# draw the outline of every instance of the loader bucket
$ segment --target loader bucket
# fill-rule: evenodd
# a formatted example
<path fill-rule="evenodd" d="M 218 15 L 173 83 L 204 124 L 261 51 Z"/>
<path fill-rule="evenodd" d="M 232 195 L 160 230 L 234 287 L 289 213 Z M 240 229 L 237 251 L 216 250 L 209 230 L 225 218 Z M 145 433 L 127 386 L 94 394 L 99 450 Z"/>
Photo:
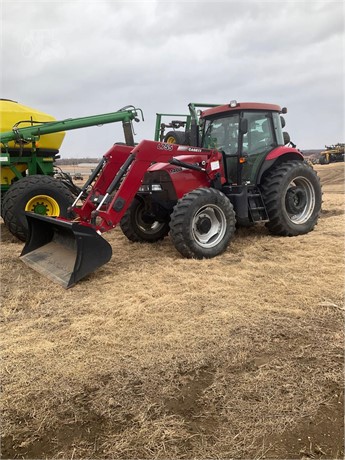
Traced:
<path fill-rule="evenodd" d="M 20 257 L 24 263 L 43 275 L 67 289 L 75 284 L 81 279 L 109 261 L 112 255 L 112 250 L 110 244 L 97 233 L 93 228 L 82 225 L 76 222 L 70 222 L 26 212 L 29 230 L 29 236 Z"/>

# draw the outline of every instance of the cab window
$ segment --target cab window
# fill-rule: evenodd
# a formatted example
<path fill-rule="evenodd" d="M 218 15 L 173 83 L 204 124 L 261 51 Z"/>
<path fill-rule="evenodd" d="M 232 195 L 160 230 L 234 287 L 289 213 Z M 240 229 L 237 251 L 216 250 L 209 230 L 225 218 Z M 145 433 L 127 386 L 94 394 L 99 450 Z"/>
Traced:
<path fill-rule="evenodd" d="M 236 114 L 226 117 L 209 120 L 206 121 L 203 142 L 203 146 L 206 148 L 214 148 L 225 153 L 225 155 L 236 155 L 238 150 L 239 117 L 239 114 Z"/>
<path fill-rule="evenodd" d="M 249 155 L 255 155 L 260 153 L 264 153 L 270 151 L 275 144 L 271 121 L 267 114 L 260 112 L 248 112 L 244 113 L 244 117 L 248 119 L 248 131 L 243 137 L 243 152 Z"/>

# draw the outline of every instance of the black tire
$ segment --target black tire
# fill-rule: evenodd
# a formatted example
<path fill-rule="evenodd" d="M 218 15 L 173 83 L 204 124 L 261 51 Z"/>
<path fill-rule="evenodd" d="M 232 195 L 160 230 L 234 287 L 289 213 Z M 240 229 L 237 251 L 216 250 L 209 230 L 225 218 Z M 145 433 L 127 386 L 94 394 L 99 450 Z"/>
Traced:
<path fill-rule="evenodd" d="M 164 137 L 163 141 L 167 143 L 177 144 L 181 145 L 185 145 L 186 143 L 186 133 L 181 131 L 169 131 Z"/>
<path fill-rule="evenodd" d="M 327 156 L 321 156 L 319 160 L 319 163 L 323 165 L 331 163 L 330 162 L 330 160 L 325 157 Z"/>
<path fill-rule="evenodd" d="M 318 221 L 321 210 L 322 198 L 322 191 L 319 178 L 313 168 L 304 162 L 296 160 L 292 160 L 279 165 L 271 171 L 264 179 L 262 186 L 263 199 L 269 216 L 269 222 L 265 224 L 272 234 L 284 236 L 295 236 L 305 234 L 313 230 Z"/>
<path fill-rule="evenodd" d="M 166 222 L 159 222 L 157 221 L 145 211 L 145 206 L 143 201 L 135 197 L 133 201 L 121 220 L 120 225 L 121 229 L 124 234 L 130 241 L 143 243 L 144 242 L 153 243 L 163 239 L 170 232 L 169 224 Z"/>
<path fill-rule="evenodd" d="M 46 215 L 67 217 L 67 209 L 74 202 L 74 197 L 67 187 L 57 180 L 49 176 L 39 175 L 34 175 L 25 177 L 14 183 L 6 193 L 4 197 L 2 210 L 4 222 L 10 232 L 20 240 L 25 241 L 28 233 L 28 228 L 25 213 L 26 210 L 38 213 L 42 215 Z"/>
<path fill-rule="evenodd" d="M 221 192 L 215 189 L 203 188 L 199 188 L 183 196 L 175 206 L 171 216 L 170 227 L 170 235 L 176 249 L 185 257 L 198 259 L 215 257 L 225 251 L 235 231 L 236 225 L 235 213 L 232 205 L 228 198 Z"/>

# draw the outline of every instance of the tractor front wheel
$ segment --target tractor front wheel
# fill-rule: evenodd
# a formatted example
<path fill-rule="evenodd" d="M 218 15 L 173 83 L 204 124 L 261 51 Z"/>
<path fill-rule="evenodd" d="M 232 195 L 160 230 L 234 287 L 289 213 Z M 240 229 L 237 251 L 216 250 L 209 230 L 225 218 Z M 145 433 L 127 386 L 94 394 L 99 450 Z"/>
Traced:
<path fill-rule="evenodd" d="M 170 235 L 176 249 L 185 257 L 198 259 L 215 257 L 225 251 L 235 231 L 236 223 L 235 213 L 232 205 L 228 198 L 221 192 L 215 189 L 203 188 L 199 188 L 183 196 L 176 205 L 171 216 L 170 227 Z"/>
<path fill-rule="evenodd" d="M 22 241 L 26 240 L 28 233 L 28 227 L 25 215 L 26 210 L 27 211 L 42 215 L 67 217 L 67 209 L 74 202 L 74 197 L 66 186 L 57 180 L 49 176 L 39 175 L 34 175 L 25 177 L 14 183 L 6 193 L 3 200 L 2 211 L 3 219 L 6 226 L 12 234 Z"/>
<path fill-rule="evenodd" d="M 146 210 L 144 201 L 137 198 L 134 198 L 133 202 L 126 212 L 121 220 L 120 225 L 122 231 L 129 240 L 135 242 L 146 242 L 153 243 L 163 239 L 169 232 L 169 224 L 166 222 L 159 222 Z"/>
<path fill-rule="evenodd" d="M 295 236 L 305 234 L 312 231 L 317 223 L 321 211 L 322 195 L 322 191 L 319 178 L 313 168 L 304 162 L 295 160 L 291 160 L 279 165 L 270 172 L 265 178 L 262 184 L 262 192 L 264 201 L 268 215 L 269 221 L 266 225 L 270 232 L 273 234 L 284 236 Z"/>

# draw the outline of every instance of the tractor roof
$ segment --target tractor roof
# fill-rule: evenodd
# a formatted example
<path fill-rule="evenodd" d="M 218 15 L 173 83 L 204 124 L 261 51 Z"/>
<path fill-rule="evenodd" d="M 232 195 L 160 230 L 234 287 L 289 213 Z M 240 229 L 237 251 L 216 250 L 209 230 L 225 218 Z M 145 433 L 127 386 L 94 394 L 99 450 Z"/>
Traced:
<path fill-rule="evenodd" d="M 281 107 L 277 105 L 264 103 L 246 102 L 242 102 L 238 103 L 235 101 L 233 101 L 229 104 L 215 107 L 202 111 L 202 118 L 207 117 L 226 112 L 235 112 L 241 110 L 250 110 L 265 111 L 269 111 L 282 112 Z"/>

